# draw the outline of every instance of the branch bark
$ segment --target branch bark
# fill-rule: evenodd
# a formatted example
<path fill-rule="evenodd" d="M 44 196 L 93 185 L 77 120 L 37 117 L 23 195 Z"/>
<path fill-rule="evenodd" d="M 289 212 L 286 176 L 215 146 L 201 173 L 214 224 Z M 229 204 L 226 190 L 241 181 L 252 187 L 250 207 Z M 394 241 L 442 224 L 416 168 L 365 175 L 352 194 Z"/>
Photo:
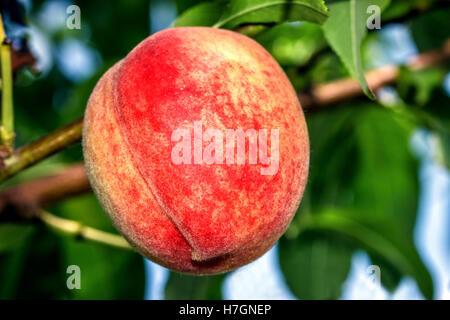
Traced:
<path fill-rule="evenodd" d="M 25 182 L 16 186 L 5 189 L 0 192 L 0 214 L 4 213 L 5 215 L 16 216 L 26 219 L 38 216 L 42 207 L 55 203 L 66 198 L 82 194 L 91 190 L 84 166 L 82 163 L 68 167 L 59 173 L 39 178 Z"/>
<path fill-rule="evenodd" d="M 329 83 L 316 86 L 308 93 L 304 93 L 299 95 L 302 106 L 306 111 L 311 112 L 319 111 L 324 107 L 332 105 L 336 103 L 352 99 L 363 95 L 363 91 L 357 81 L 349 78 L 335 81 Z M 437 50 L 424 53 L 412 58 L 406 65 L 409 69 L 417 70 L 424 69 L 432 66 L 437 65 L 450 59 L 450 39 L 444 43 L 442 48 Z M 387 85 L 394 83 L 398 76 L 400 70 L 400 66 L 391 65 L 387 65 L 380 68 L 370 71 L 365 75 L 369 86 L 374 92 Z"/>
<path fill-rule="evenodd" d="M 3 161 L 0 165 L 0 182 L 5 180 L 15 175 L 19 172 L 28 167 L 80 141 L 82 132 L 82 118 L 77 120 L 55 131 L 40 139 L 22 147 L 13 152 L 11 156 L 3 160 Z"/>

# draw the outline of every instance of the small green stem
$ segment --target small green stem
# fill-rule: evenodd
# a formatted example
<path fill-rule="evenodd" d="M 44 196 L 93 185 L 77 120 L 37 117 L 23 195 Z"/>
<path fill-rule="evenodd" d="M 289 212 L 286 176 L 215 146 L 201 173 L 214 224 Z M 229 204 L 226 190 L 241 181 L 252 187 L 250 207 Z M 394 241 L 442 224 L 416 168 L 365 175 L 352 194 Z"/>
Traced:
<path fill-rule="evenodd" d="M 118 248 L 132 250 L 132 248 L 126 240 L 121 236 L 103 231 L 90 227 L 84 225 L 80 222 L 59 217 L 52 214 L 42 209 L 39 217 L 47 226 L 59 233 L 73 237 L 82 240 L 87 240 Z"/>
<path fill-rule="evenodd" d="M 3 27 L 2 18 L 0 14 L 0 61 L 1 67 L 2 89 L 2 94 L 1 103 L 2 109 L 0 133 L 2 142 L 12 153 L 14 138 L 14 122 L 13 101 L 12 78 L 11 55 L 11 46 Z"/>

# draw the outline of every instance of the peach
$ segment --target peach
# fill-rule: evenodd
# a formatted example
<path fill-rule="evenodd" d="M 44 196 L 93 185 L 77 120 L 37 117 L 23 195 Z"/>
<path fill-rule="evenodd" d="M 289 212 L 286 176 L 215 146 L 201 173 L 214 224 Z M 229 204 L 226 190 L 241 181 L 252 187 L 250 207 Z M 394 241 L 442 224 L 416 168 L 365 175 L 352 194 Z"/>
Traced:
<path fill-rule="evenodd" d="M 83 147 L 86 166 L 91 184 L 101 204 L 120 233 L 144 256 L 168 268 L 179 272 L 197 274 L 214 274 L 228 271 L 253 261 L 271 248 L 285 231 L 298 208 L 307 180 L 309 160 L 309 143 L 305 119 L 295 91 L 281 68 L 268 52 L 252 39 L 231 31 L 202 27 L 187 27 L 163 30 L 145 39 L 122 60 L 108 70 L 95 87 L 88 102 L 83 128 Z M 244 132 L 244 149 L 240 149 L 237 135 L 235 145 L 228 132 Z"/>

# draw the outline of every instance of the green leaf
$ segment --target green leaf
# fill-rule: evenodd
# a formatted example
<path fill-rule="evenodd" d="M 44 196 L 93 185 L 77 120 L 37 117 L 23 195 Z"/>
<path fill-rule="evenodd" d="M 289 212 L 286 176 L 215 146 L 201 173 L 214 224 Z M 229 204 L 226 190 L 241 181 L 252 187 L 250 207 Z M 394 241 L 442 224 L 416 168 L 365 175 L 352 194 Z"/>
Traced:
<path fill-rule="evenodd" d="M 3 270 L 0 274 L 0 299 L 3 300 L 15 299 L 19 290 L 18 285 L 19 281 L 21 277 L 20 276 L 24 268 L 25 258 L 27 251 L 22 248 L 20 249 L 5 253 L 6 252 L 1 252 L 0 257 L 0 270 Z"/>
<path fill-rule="evenodd" d="M 286 234 L 287 238 L 301 237 L 304 231 L 322 231 L 345 237 L 350 241 L 354 249 L 365 249 L 380 266 L 382 274 L 381 279 L 387 288 L 393 289 L 398 282 L 400 276 L 410 276 L 414 278 L 425 297 L 429 298 L 433 297 L 433 283 L 430 275 L 420 258 L 414 245 L 413 237 L 419 192 L 418 173 L 418 163 L 409 149 L 409 141 L 413 126 L 399 117 L 388 109 L 383 109 L 378 105 L 353 101 L 351 106 L 347 105 L 309 117 L 308 125 L 311 142 L 311 166 L 308 185 L 298 213 Z M 388 276 L 383 279 L 383 271 L 386 266 Z"/>
<path fill-rule="evenodd" d="M 14 239 L 20 241 L 20 246 L 11 247 L 6 251 L 0 252 L 0 270 L 5 271 L 0 274 L 0 299 L 142 299 L 144 295 L 145 279 L 143 258 L 138 254 L 131 251 L 109 247 L 105 245 L 75 239 L 57 235 L 43 225 L 35 229 L 32 235 L 20 240 L 23 236 L 19 234 Z M 52 208 L 52 211 L 69 218 L 78 220 L 95 227 L 110 231 L 114 229 L 98 204 L 93 195 L 85 195 L 68 201 Z M 71 265 L 80 266 L 81 284 L 81 289 L 74 289 L 70 290 L 67 286 L 67 280 L 72 274 L 67 272 L 67 268 Z M 22 226 L 1 225 L 0 230 L 8 229 L 8 239 L 13 231 L 19 232 L 26 231 Z"/>
<path fill-rule="evenodd" d="M 221 292 L 222 285 L 225 275 L 205 276 L 197 276 L 187 275 L 171 272 L 165 289 L 165 299 L 174 300 L 221 300 L 222 296 Z"/>
<path fill-rule="evenodd" d="M 217 21 L 218 21 L 223 11 L 225 5 L 224 1 L 217 1 L 215 2 L 207 2 L 201 3 L 184 11 L 177 19 L 174 24 L 174 27 L 189 26 L 209 26 L 213 25 Z"/>
<path fill-rule="evenodd" d="M 276 26 L 256 37 L 255 40 L 265 47 L 274 57 L 281 66 L 302 66 L 308 64 L 313 56 L 326 47 L 327 45 L 322 29 L 319 25 L 305 22 L 306 23 L 283 23 Z"/>
<path fill-rule="evenodd" d="M 423 8 L 424 4 L 424 0 L 395 0 L 390 4 L 383 14 L 383 20 L 389 21 L 390 20 L 402 17 L 406 15 L 413 10 Z"/>
<path fill-rule="evenodd" d="M 443 43 L 450 38 L 450 29 L 449 25 L 450 15 L 450 9 L 441 9 L 432 11 L 422 15 L 415 19 L 411 20 L 410 25 L 411 33 L 415 43 L 420 52 L 424 52 L 442 47 Z"/>
<path fill-rule="evenodd" d="M 187 10 L 188 9 L 193 7 L 197 5 L 205 2 L 209 2 L 210 1 L 200 0 L 174 0 L 177 10 L 178 13 L 181 13 Z"/>
<path fill-rule="evenodd" d="M 329 5 L 330 13 L 330 18 L 324 23 L 323 27 L 325 35 L 330 45 L 339 56 L 353 78 L 357 80 L 361 86 L 365 94 L 372 99 L 376 99 L 373 93 L 370 89 L 365 78 L 363 67 L 361 61 L 361 44 L 367 33 L 366 22 L 368 18 L 367 9 L 370 5 L 378 5 L 382 11 L 390 4 L 390 0 L 346 0 L 344 1 L 336 2 Z"/>
<path fill-rule="evenodd" d="M 19 248 L 26 242 L 33 231 L 34 230 L 33 226 L 29 225 L 8 223 L 2 223 L 0 226 L 0 252 L 12 250 Z"/>
<path fill-rule="evenodd" d="M 142 256 L 135 252 L 86 241 L 81 241 L 63 236 L 59 238 L 61 249 L 61 269 L 65 273 L 69 265 L 76 265 L 80 267 L 81 275 L 81 289 L 68 290 L 67 293 L 70 299 L 143 299 L 145 287 L 145 279 L 144 262 Z M 93 194 L 89 194 L 71 199 L 53 208 L 54 212 L 68 218 L 82 222 L 92 227 L 111 232 L 115 230 Z M 67 274 L 66 278 L 71 275 Z"/>
<path fill-rule="evenodd" d="M 305 232 L 295 239 L 289 239 L 283 238 L 279 244 L 279 249 L 280 265 L 289 287 L 294 294 L 301 299 L 338 299 L 341 294 L 341 288 L 342 284 L 346 279 L 350 270 L 352 253 L 353 249 L 349 244 L 338 237 L 314 232 Z"/>
<path fill-rule="evenodd" d="M 305 222 L 305 229 L 311 230 L 333 231 L 341 235 L 344 235 L 355 241 L 358 245 L 373 255 L 388 262 L 404 275 L 412 276 L 418 283 L 419 287 L 426 298 L 432 299 L 433 295 L 433 284 L 430 274 L 421 260 L 413 244 L 412 238 L 408 236 L 407 242 L 401 237 L 403 233 L 399 230 L 394 230 L 393 225 L 388 227 L 383 225 L 390 222 L 388 218 L 385 222 L 369 221 L 361 215 L 353 212 L 343 211 L 332 209 L 327 209 L 311 216 L 309 221 Z M 383 279 L 383 269 L 381 269 L 381 275 Z"/>
<path fill-rule="evenodd" d="M 378 266 L 382 272 L 381 277 L 381 283 L 388 291 L 393 292 L 397 288 L 399 284 L 402 279 L 402 274 L 393 264 L 379 256 L 374 252 L 372 252 L 371 257 L 371 261 L 372 265 Z"/>
<path fill-rule="evenodd" d="M 58 237 L 53 234 L 48 232 L 45 228 L 40 228 L 18 249 L 0 255 L 0 283 L 0 299 L 57 299 L 66 298 L 69 291 L 66 286 L 65 281 L 65 276 L 60 264 L 61 253 L 59 245 Z"/>
<path fill-rule="evenodd" d="M 398 78 L 397 87 L 398 94 L 401 99 L 395 109 L 399 110 L 408 116 L 411 116 L 420 125 L 432 131 L 437 141 L 435 159 L 448 168 L 450 168 L 450 110 L 448 107 L 450 104 L 450 97 L 443 87 L 443 83 L 448 70 L 444 69 L 431 68 L 423 70 L 410 70 L 406 68 L 402 68 Z"/>
<path fill-rule="evenodd" d="M 426 105 L 432 98 L 436 90 L 436 88 L 441 87 L 446 75 L 446 70 L 437 68 L 431 68 L 420 70 L 411 70 L 407 68 L 401 68 L 401 70 L 397 80 L 397 89 L 399 94 L 403 99 L 405 103 L 413 105 L 422 106 Z"/>
<path fill-rule="evenodd" d="M 450 169 L 450 134 L 446 132 L 438 131 L 435 134 L 437 141 L 437 147 L 438 149 L 436 155 L 436 160 L 440 163 L 444 165 L 449 169 Z"/>
<path fill-rule="evenodd" d="M 235 0 L 231 0 L 226 10 L 221 17 L 213 26 L 217 28 L 223 27 L 226 28 L 232 28 L 241 24 L 270 23 L 280 23 L 286 21 L 297 21 L 302 20 L 321 24 L 327 19 L 328 15 L 327 8 L 323 0 Z"/>

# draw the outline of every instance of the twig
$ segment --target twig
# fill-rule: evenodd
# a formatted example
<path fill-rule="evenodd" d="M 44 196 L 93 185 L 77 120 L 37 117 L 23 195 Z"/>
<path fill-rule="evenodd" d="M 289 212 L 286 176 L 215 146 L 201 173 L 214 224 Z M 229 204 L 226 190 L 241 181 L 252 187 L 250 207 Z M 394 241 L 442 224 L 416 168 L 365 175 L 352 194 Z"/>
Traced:
<path fill-rule="evenodd" d="M 300 94 L 299 97 L 303 108 L 311 112 L 318 111 L 323 107 L 339 102 L 362 96 L 363 92 L 358 82 L 352 79 L 343 79 L 314 87 L 309 93 Z M 446 61 L 450 59 L 450 38 L 441 49 L 424 53 L 412 58 L 406 65 L 409 69 L 418 70 L 433 66 Z M 387 85 L 394 83 L 399 75 L 400 66 L 388 65 L 365 73 L 367 81 L 372 90 L 375 91 Z"/>
<path fill-rule="evenodd" d="M 16 150 L 9 158 L 5 159 L 0 167 L 0 182 L 5 180 L 13 176 L 24 169 L 62 150 L 79 141 L 81 137 L 82 127 L 82 118 L 72 123 L 61 128 L 38 140 Z"/>
<path fill-rule="evenodd" d="M 62 234 L 70 236 L 80 240 L 88 240 L 107 245 L 123 249 L 128 249 L 132 250 L 132 248 L 129 244 L 123 237 L 87 226 L 86 226 L 79 222 L 59 217 L 52 214 L 44 210 L 41 209 L 39 217 L 47 226 Z"/>
<path fill-rule="evenodd" d="M 23 183 L 0 191 L 0 214 L 4 214 L 8 208 L 13 209 L 12 215 L 24 218 L 30 218 L 39 214 L 40 208 L 54 203 L 66 198 L 81 194 L 91 190 L 89 182 L 83 164 L 77 164 L 67 168 L 56 174 L 38 178 Z"/>
<path fill-rule="evenodd" d="M 5 189 L 0 192 L 0 214 L 2 214 L 2 220 L 6 221 L 11 220 L 16 221 L 18 220 L 39 219 L 49 227 L 60 233 L 82 240 L 88 240 L 120 248 L 131 249 L 131 247 L 125 239 L 120 236 L 106 232 L 84 225 L 80 222 L 58 217 L 40 208 L 43 206 L 49 205 L 65 198 L 91 191 L 90 185 L 83 164 L 76 164 L 56 174 L 31 180 L 17 186 Z"/>

